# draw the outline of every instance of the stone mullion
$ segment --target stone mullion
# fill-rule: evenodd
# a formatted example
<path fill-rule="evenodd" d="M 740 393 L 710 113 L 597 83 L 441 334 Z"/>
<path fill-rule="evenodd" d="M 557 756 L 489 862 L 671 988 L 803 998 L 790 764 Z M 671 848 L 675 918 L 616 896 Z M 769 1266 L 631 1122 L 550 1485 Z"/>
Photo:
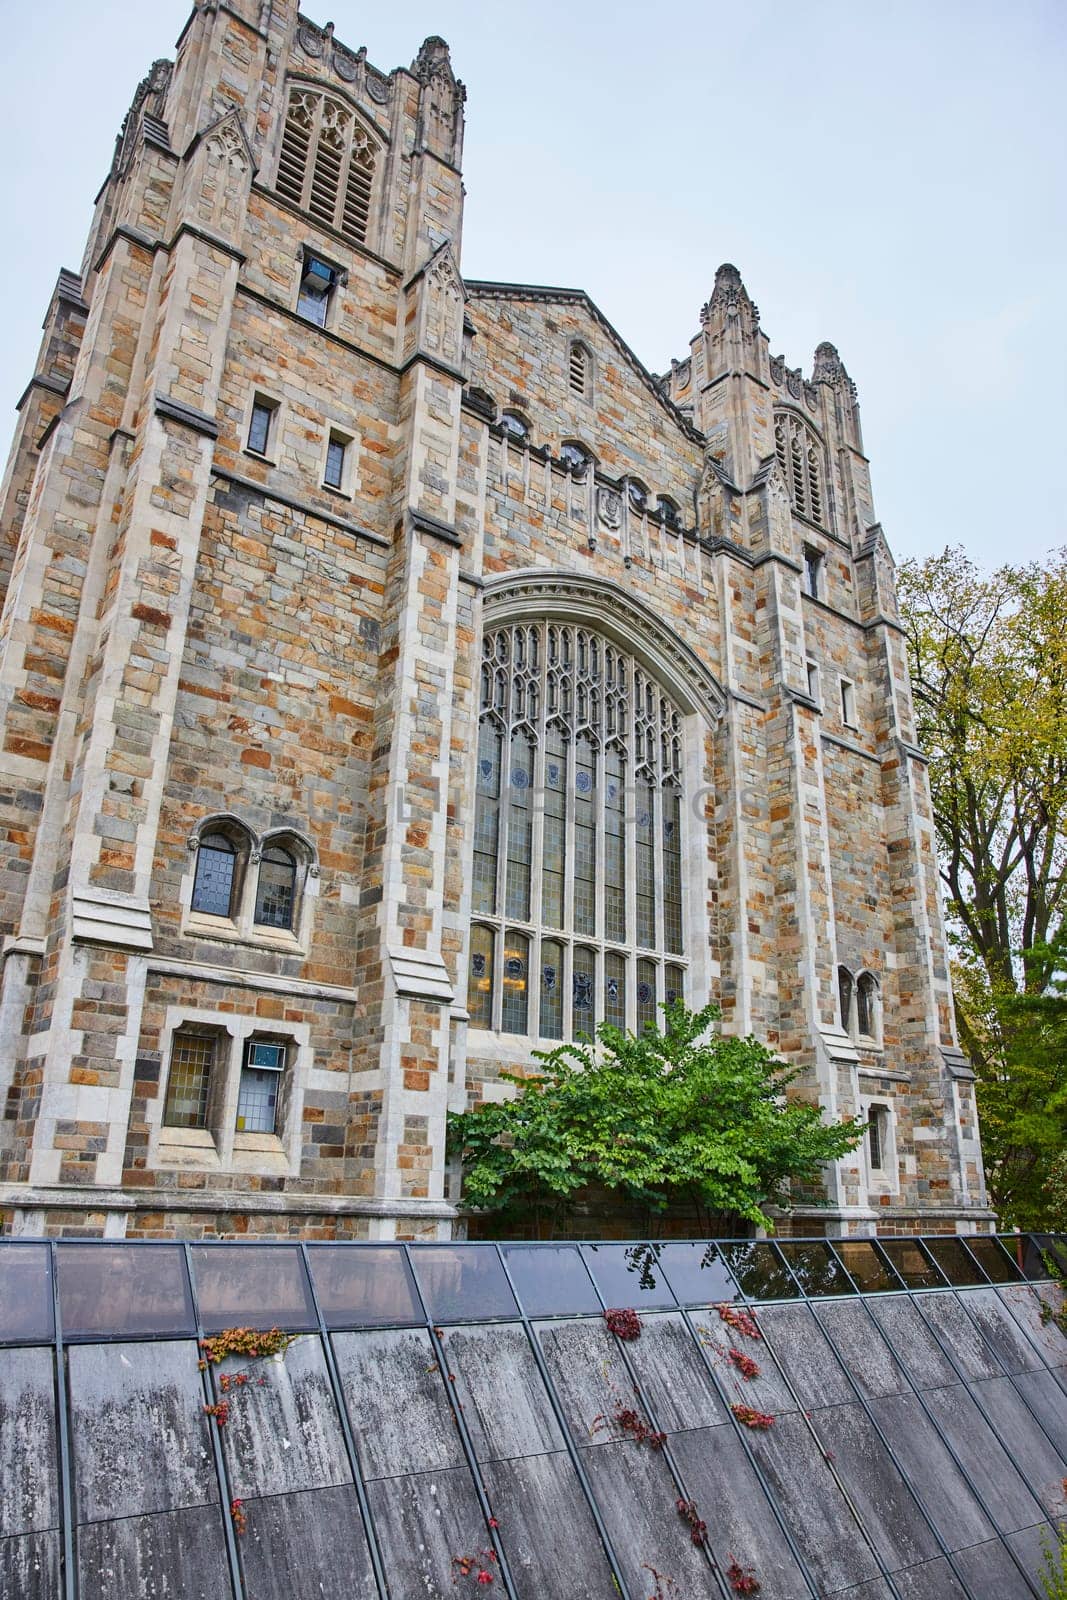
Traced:
<path fill-rule="evenodd" d="M 548 667 L 547 628 L 539 625 L 537 631 L 539 656 L 538 687 L 538 711 L 534 757 L 534 777 L 532 794 L 531 875 L 530 919 L 532 927 L 528 971 L 529 1033 L 540 1035 L 541 944 L 543 935 L 543 871 L 547 744 L 548 695 Z"/>

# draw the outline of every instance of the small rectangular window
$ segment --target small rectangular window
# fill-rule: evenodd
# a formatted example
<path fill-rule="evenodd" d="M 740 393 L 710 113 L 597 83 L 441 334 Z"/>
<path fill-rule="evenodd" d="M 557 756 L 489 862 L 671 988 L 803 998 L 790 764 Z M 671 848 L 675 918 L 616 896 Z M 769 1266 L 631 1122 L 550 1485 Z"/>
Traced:
<path fill-rule="evenodd" d="M 328 445 L 324 475 L 324 484 L 338 490 L 343 489 L 347 447 L 347 441 L 336 434 L 331 434 Z"/>
<path fill-rule="evenodd" d="M 821 598 L 822 564 L 822 556 L 818 551 L 809 546 L 804 547 L 804 582 L 805 592 L 810 596 L 817 599 Z"/>
<path fill-rule="evenodd" d="M 806 663 L 807 689 L 809 697 L 814 701 L 819 702 L 819 671 L 816 664 L 810 661 Z"/>
<path fill-rule="evenodd" d="M 206 1129 L 211 1076 L 215 1063 L 216 1040 L 213 1035 L 179 1031 L 173 1037 L 163 1119 L 164 1126 L 199 1129 Z"/>
<path fill-rule="evenodd" d="M 840 682 L 842 721 L 848 726 L 852 727 L 856 726 L 855 705 L 855 695 L 854 686 L 849 680 L 842 678 Z"/>
<path fill-rule="evenodd" d="M 286 1046 L 279 1042 L 250 1039 L 245 1043 L 244 1060 L 240 1082 L 235 1131 L 272 1134 L 276 1132 L 281 1075 L 286 1067 Z"/>
<path fill-rule="evenodd" d="M 258 397 L 253 404 L 248 435 L 247 450 L 260 455 L 266 455 L 271 441 L 272 428 L 276 407 Z"/>
<path fill-rule="evenodd" d="M 325 327 L 331 295 L 337 280 L 336 270 L 327 263 L 316 257 L 309 255 L 305 259 L 298 293 L 297 310 L 299 314 L 320 327 Z"/>
<path fill-rule="evenodd" d="M 871 1106 L 868 1112 L 868 1144 L 870 1165 L 873 1170 L 882 1170 L 884 1159 L 883 1119 L 885 1115 L 884 1108 Z"/>

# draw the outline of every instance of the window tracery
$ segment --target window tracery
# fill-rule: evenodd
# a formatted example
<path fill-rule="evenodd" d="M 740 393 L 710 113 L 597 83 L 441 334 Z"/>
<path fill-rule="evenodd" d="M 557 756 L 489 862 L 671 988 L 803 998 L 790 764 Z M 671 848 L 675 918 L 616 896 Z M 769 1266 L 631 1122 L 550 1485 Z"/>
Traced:
<path fill-rule="evenodd" d="M 823 450 L 818 438 L 801 417 L 790 412 L 776 412 L 774 420 L 775 450 L 780 469 L 786 482 L 794 510 L 816 524 L 824 525 Z"/>
<path fill-rule="evenodd" d="M 633 1030 L 657 1019 L 659 1002 L 682 997 L 685 987 L 682 886 L 682 731 L 679 711 L 637 660 L 592 629 L 567 622 L 513 622 L 487 632 L 483 645 L 474 845 L 468 1003 L 472 1026 L 556 1040 L 591 1033 L 602 1019 Z"/>
<path fill-rule="evenodd" d="M 308 87 L 291 89 L 283 131 L 276 186 L 281 196 L 360 245 L 367 240 L 378 145 L 347 104 L 331 96 Z"/>

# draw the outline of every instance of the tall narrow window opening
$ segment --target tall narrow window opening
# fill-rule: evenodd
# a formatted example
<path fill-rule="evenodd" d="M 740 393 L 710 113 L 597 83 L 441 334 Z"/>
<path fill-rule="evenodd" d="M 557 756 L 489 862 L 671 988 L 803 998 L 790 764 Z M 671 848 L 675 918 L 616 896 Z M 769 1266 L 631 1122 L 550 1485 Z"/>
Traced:
<path fill-rule="evenodd" d="M 591 1034 L 602 1019 L 631 1029 L 658 1021 L 660 1002 L 684 994 L 684 802 L 681 717 L 675 707 L 634 656 L 588 627 L 568 623 L 522 622 L 487 630 L 483 643 L 472 892 L 469 999 L 471 1026 L 559 1039 Z"/>
<path fill-rule="evenodd" d="M 568 378 L 570 390 L 575 394 L 586 400 L 591 399 L 592 381 L 592 359 L 589 349 L 581 341 L 575 340 L 570 345 L 568 363 Z"/>
<path fill-rule="evenodd" d="M 216 1036 L 182 1028 L 173 1035 L 163 1118 L 164 1126 L 197 1129 L 206 1129 L 212 1073 L 215 1067 Z"/>
<path fill-rule="evenodd" d="M 255 908 L 254 921 L 258 925 L 285 930 L 292 930 L 295 895 L 296 863 L 290 853 L 277 846 L 264 850 L 260 866 Z"/>
<path fill-rule="evenodd" d="M 794 508 L 800 515 L 824 527 L 823 448 L 816 435 L 802 418 L 790 412 L 775 413 L 774 425 L 775 453 Z"/>
<path fill-rule="evenodd" d="M 310 88 L 292 89 L 283 131 L 276 188 L 281 196 L 360 245 L 367 240 L 378 148 L 377 142 L 344 102 Z"/>

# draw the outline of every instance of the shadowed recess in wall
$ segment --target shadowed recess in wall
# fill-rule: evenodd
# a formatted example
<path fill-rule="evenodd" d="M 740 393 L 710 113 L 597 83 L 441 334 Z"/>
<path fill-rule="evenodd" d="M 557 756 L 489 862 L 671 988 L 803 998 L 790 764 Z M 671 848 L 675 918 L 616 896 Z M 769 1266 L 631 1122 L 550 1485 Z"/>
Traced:
<path fill-rule="evenodd" d="M 1045 1264 L 1065 1243 L 1042 1235 L 966 1239 L 640 1242 L 632 1244 L 208 1244 L 0 1241 L 0 1593 L 26 1600 L 139 1600 L 143 1596 L 407 1600 L 488 1592 L 521 1600 L 687 1600 L 741 1593 L 777 1600 L 1040 1600 L 1042 1551 L 1067 1516 L 1067 1337 L 1059 1328 L 1063 1297 Z"/>

